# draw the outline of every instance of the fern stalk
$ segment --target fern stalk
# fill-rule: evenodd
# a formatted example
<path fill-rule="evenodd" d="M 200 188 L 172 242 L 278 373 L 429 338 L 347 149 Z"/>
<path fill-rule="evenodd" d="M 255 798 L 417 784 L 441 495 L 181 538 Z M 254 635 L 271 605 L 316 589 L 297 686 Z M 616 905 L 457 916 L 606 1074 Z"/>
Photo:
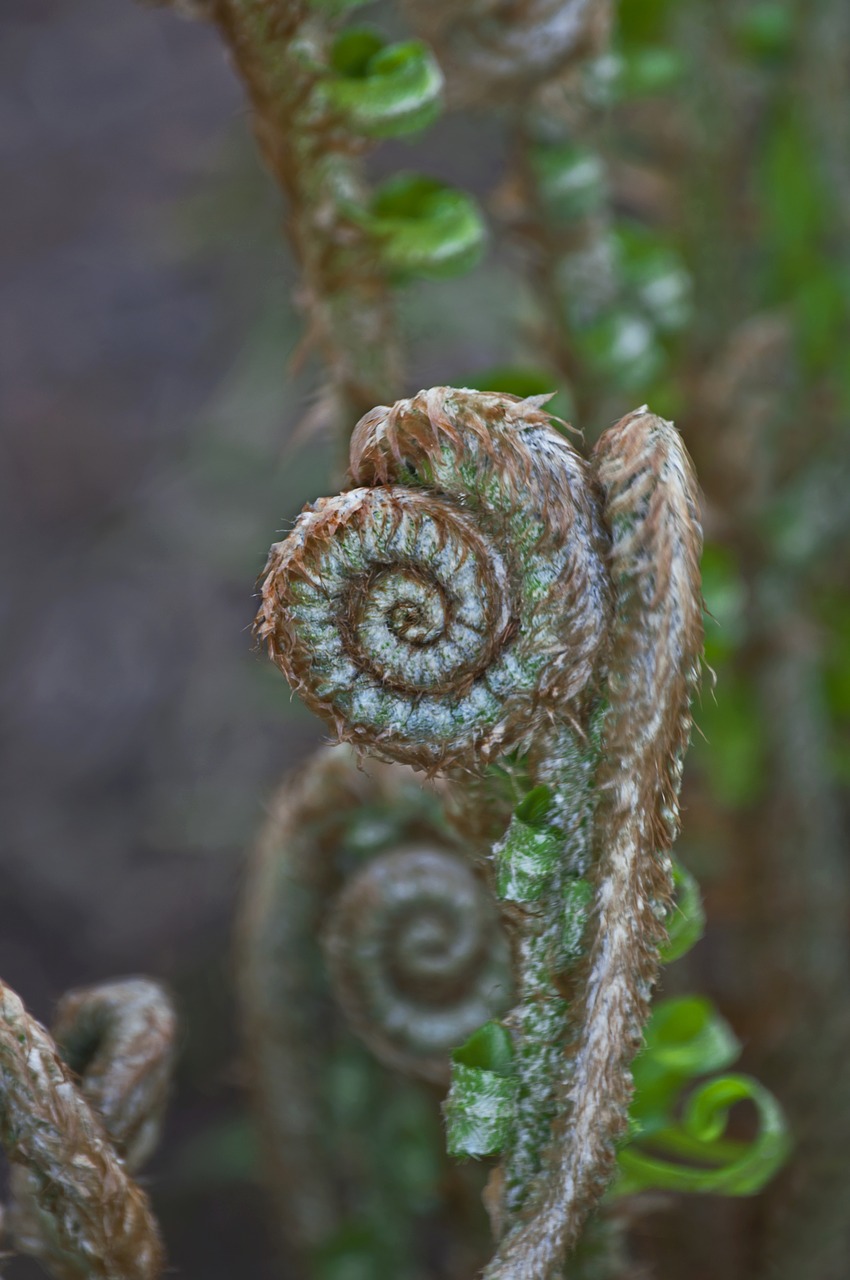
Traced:
<path fill-rule="evenodd" d="M 266 165 L 277 182 L 286 201 L 286 231 L 301 273 L 300 297 L 307 321 L 306 341 L 319 350 L 333 388 L 336 418 L 346 423 L 380 399 L 397 392 L 401 376 L 401 361 L 387 276 L 374 238 L 354 212 L 365 203 L 365 189 L 357 158 L 367 142 L 323 90 L 328 77 L 332 26 L 318 7 L 301 0 L 209 0 L 202 10 L 218 27 L 250 99 L 255 136 Z"/>
<path fill-rule="evenodd" d="M 0 983 L 0 1140 L 13 1167 L 8 1225 L 16 1248 L 39 1259 L 57 1280 L 153 1280 L 161 1274 L 164 1258 L 158 1230 L 146 1196 L 126 1172 L 125 1158 L 135 1167 L 148 1151 L 157 1132 L 171 1060 L 175 1019 L 166 995 L 151 983 L 136 980 L 69 994 L 61 1006 L 58 1029 L 83 1074 L 79 1088 L 48 1033 L 26 1011 L 17 995 Z"/>
<path fill-rule="evenodd" d="M 487 1277 L 554 1277 L 613 1173 L 614 1145 L 625 1129 L 630 1089 L 629 1064 L 640 1043 L 671 894 L 669 851 L 677 827 L 677 796 L 702 636 L 698 568 L 701 540 L 695 483 L 687 456 L 673 427 L 641 409 L 604 434 L 589 466 L 551 424 L 537 401 L 435 387 L 363 417 L 352 437 L 351 478 L 357 487 L 307 508 L 286 540 L 272 548 L 263 584 L 257 631 L 294 689 L 332 726 L 339 739 L 383 757 L 459 779 L 506 758 L 519 759 L 552 799 L 529 861 L 514 822 L 495 851 L 497 891 L 513 908 L 505 917 L 519 961 L 519 1006 L 507 1019 L 520 1082 L 505 1166 L 489 1196 L 501 1241 Z M 595 889 L 586 930 L 563 918 L 574 898 L 569 883 L 586 872 Z M 584 963 L 568 1025 L 558 984 L 574 971 L 580 949 Z"/>

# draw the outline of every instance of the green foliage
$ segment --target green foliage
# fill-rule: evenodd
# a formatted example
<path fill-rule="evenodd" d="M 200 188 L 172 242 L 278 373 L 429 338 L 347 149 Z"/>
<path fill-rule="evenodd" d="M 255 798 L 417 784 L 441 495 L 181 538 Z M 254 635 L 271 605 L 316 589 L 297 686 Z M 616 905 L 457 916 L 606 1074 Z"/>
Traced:
<path fill-rule="evenodd" d="M 491 1021 L 480 1028 L 452 1056 L 452 1073 L 450 1090 L 444 1106 L 449 1154 L 459 1158 L 488 1156 L 498 1154 L 509 1141 L 512 1128 L 517 1090 L 517 1081 L 513 1071 L 513 1052 L 510 1034 L 500 1023 Z"/>
<path fill-rule="evenodd" d="M 779 115 L 765 147 L 759 173 L 761 206 L 767 252 L 765 292 L 771 302 L 791 302 L 801 354 L 812 371 L 832 366 L 844 337 L 850 311 L 847 270 L 836 264 L 830 250 L 830 202 L 808 133 L 802 128 L 797 112 Z"/>
<path fill-rule="evenodd" d="M 468 195 L 433 178 L 413 173 L 400 173 L 377 188 L 368 209 L 353 211 L 354 215 L 377 238 L 385 264 L 400 281 L 415 276 L 437 278 L 463 273 L 475 265 L 482 255 L 486 238 L 485 224 L 475 202 Z"/>
<path fill-rule="evenodd" d="M 512 818 L 506 835 L 496 848 L 497 873 L 496 878 L 498 896 L 504 900 L 526 903 L 537 901 L 545 891 L 551 876 L 563 856 L 563 834 L 556 829 L 545 825 L 539 815 L 540 801 L 536 793 L 547 788 L 535 788 L 521 804 Z M 520 810 L 536 815 L 531 823 L 524 821 L 519 816 Z"/>
<path fill-rule="evenodd" d="M 621 0 L 617 12 L 617 35 L 622 44 L 627 47 L 647 45 L 657 45 L 663 42 L 668 36 L 667 26 L 669 14 L 675 7 L 675 0 Z"/>
<path fill-rule="evenodd" d="M 531 827 L 541 827 L 546 825 L 545 820 L 551 809 L 553 800 L 551 790 L 546 784 L 540 784 L 531 789 L 516 807 L 515 815 L 518 820 Z"/>
<path fill-rule="evenodd" d="M 695 720 L 704 738 L 694 742 L 694 755 L 707 775 L 713 795 L 723 807 L 734 810 L 750 804 L 759 794 L 765 778 L 766 764 L 765 728 L 760 713 L 756 690 L 738 673 L 730 669 L 723 673 L 721 695 L 716 695 L 710 687 L 703 694 L 701 702 L 695 711 Z"/>
<path fill-rule="evenodd" d="M 756 690 L 737 667 L 736 658 L 747 635 L 747 603 L 745 586 L 735 557 L 727 548 L 708 542 L 704 549 L 702 565 L 703 590 L 706 606 L 705 662 L 716 678 L 705 682 L 700 702 L 695 709 L 695 720 L 700 732 L 693 743 L 693 755 L 707 777 L 712 794 L 720 805 L 731 810 L 740 809 L 752 803 L 758 796 L 765 779 L 766 757 L 765 729 L 759 710 Z"/>
<path fill-rule="evenodd" d="M 324 86 L 325 96 L 332 106 L 344 115 L 352 129 L 374 138 L 389 138 L 417 132 L 432 123 L 441 111 L 443 76 L 429 48 L 418 40 L 389 45 L 370 27 L 347 28 L 336 39 L 331 49 L 331 68 L 334 74 Z"/>
<path fill-rule="evenodd" d="M 734 25 L 734 35 L 739 48 L 747 56 L 770 63 L 783 58 L 791 51 L 794 32 L 794 14 L 788 5 L 769 0 L 752 4 L 737 15 Z"/>
<path fill-rule="evenodd" d="M 745 604 L 745 587 L 734 555 L 726 548 L 710 541 L 705 544 L 701 563 L 703 594 L 706 609 L 705 628 L 705 660 L 709 667 L 716 669 L 734 655 L 746 634 Z"/>
<path fill-rule="evenodd" d="M 643 45 L 633 49 L 621 59 L 616 88 L 618 99 L 632 99 L 665 93 L 677 87 L 685 75 L 686 65 L 683 57 L 678 51 L 662 45 Z"/>
<path fill-rule="evenodd" d="M 720 1075 L 695 1087 L 679 1113 L 680 1095 L 695 1079 L 733 1064 L 741 1048 L 731 1029 L 708 1001 L 696 996 L 662 1001 L 654 1011 L 646 1030 L 644 1048 L 634 1064 L 635 1093 L 630 1113 L 630 1136 L 618 1156 L 618 1177 L 610 1193 L 612 1198 L 650 1189 L 743 1196 L 757 1193 L 782 1165 L 791 1147 L 787 1125 L 776 1099 L 758 1081 L 741 1074 Z M 730 1110 L 739 1102 L 751 1102 L 756 1108 L 758 1128 L 754 1137 L 745 1141 L 725 1137 Z"/>
<path fill-rule="evenodd" d="M 456 1064 L 475 1069 L 485 1070 L 501 1076 L 509 1076 L 513 1069 L 513 1049 L 509 1032 L 500 1022 L 490 1021 L 475 1031 L 464 1044 L 453 1053 L 453 1060 Z"/>
<path fill-rule="evenodd" d="M 531 149 L 530 160 L 541 199 L 548 215 L 557 221 L 567 222 L 585 217 L 602 209 L 607 196 L 607 187 L 604 168 L 598 155 L 588 148 L 569 142 L 541 143 Z"/>
<path fill-rule="evenodd" d="M 674 861 L 673 872 L 675 900 L 666 922 L 668 937 L 660 953 L 663 964 L 669 964 L 685 955 L 702 938 L 705 927 L 705 913 L 698 884 L 694 876 L 681 864 Z"/>
<path fill-rule="evenodd" d="M 633 1064 L 634 1094 L 629 1116 L 629 1135 L 618 1155 L 618 1175 L 608 1195 L 614 1198 L 654 1189 L 739 1196 L 755 1194 L 770 1180 L 784 1162 L 790 1149 L 789 1130 L 776 1098 L 756 1080 L 741 1074 L 719 1075 L 686 1092 L 698 1079 L 733 1065 L 742 1049 L 731 1028 L 706 997 L 687 996 L 663 1000 L 655 1006 L 646 1028 L 643 1048 Z M 668 921 L 668 942 L 661 954 L 666 964 L 684 955 L 702 936 L 705 920 L 697 882 L 680 864 L 673 865 L 677 899 Z M 748 1142 L 725 1137 L 730 1111 L 739 1102 L 751 1102 L 757 1111 L 757 1132 Z"/>

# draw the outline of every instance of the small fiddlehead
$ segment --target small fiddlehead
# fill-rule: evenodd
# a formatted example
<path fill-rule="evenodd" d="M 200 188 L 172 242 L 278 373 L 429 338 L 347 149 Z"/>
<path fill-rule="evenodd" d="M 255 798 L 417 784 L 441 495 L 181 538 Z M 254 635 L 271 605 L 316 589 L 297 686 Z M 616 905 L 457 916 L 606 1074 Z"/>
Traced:
<path fill-rule="evenodd" d="M 625 1130 L 630 1089 L 629 1063 L 639 1047 L 672 891 L 669 850 L 676 831 L 678 790 L 702 635 L 698 567 L 701 540 L 695 483 L 686 453 L 671 425 L 640 409 L 603 435 L 590 468 L 548 420 L 538 400 L 439 388 L 364 416 L 352 436 L 351 479 L 357 487 L 305 509 L 287 540 L 271 548 L 257 630 L 293 686 L 343 739 L 379 755 L 460 778 L 499 759 L 537 784 L 494 849 L 496 892 L 506 901 L 517 962 L 518 1004 L 507 1017 L 517 1081 L 502 1170 L 488 1197 L 501 1247 L 486 1273 L 489 1278 L 553 1277 L 613 1173 L 615 1143 Z"/>
<path fill-rule="evenodd" d="M 138 1169 L 157 1146 L 174 1065 L 177 1018 L 169 995 L 156 983 L 144 978 L 131 978 L 69 991 L 59 1001 L 51 1030 L 63 1059 L 80 1079 L 83 1094 L 101 1117 L 127 1168 Z"/>
<path fill-rule="evenodd" d="M 329 972 L 337 999 L 352 1026 L 380 1060 L 390 1066 L 440 1083 L 448 1080 L 449 1053 L 495 1013 L 504 1011 L 511 1003 L 512 981 L 509 949 L 491 896 L 485 885 L 456 853 L 430 845 L 391 851 L 373 859 L 344 885 L 330 912 L 324 940 Z"/>
<path fill-rule="evenodd" d="M 57 1280 L 156 1280 L 164 1262 L 159 1234 L 146 1197 L 125 1171 L 138 1165 L 155 1141 L 171 1064 L 175 1020 L 168 998 L 154 983 L 135 980 L 69 994 L 61 1004 L 57 1028 L 67 1060 L 63 1061 L 51 1036 L 27 1013 L 17 995 L 0 983 L 0 1138 L 13 1166 L 8 1224 L 16 1248 L 39 1259 Z M 72 1075 L 72 1067 L 82 1072 L 79 1088 Z"/>
<path fill-rule="evenodd" d="M 446 1083 L 451 1048 L 511 1004 L 511 960 L 491 894 L 443 823 L 437 793 L 418 784 L 411 773 L 371 762 L 366 772 L 348 747 L 325 749 L 276 796 L 253 859 L 240 931 L 240 990 L 271 1191 L 283 1223 L 288 1249 L 296 1248 L 309 1275 L 329 1243 L 342 1238 L 352 1217 L 369 1225 L 374 1240 L 395 1240 L 391 1274 L 421 1276 L 418 1260 L 410 1256 L 416 1220 L 426 1211 L 387 1164 L 400 1141 L 392 1118 L 429 1105 L 416 1089 L 373 1067 L 366 1081 L 368 1055 L 354 1052 L 344 1031 L 350 1027 L 380 1061 L 415 1079 Z M 360 1081 L 356 1090 L 381 1096 L 382 1122 L 373 1113 L 354 1117 L 335 1097 L 334 1070 L 341 1058 Z M 439 1164 L 437 1125 L 433 1158 Z"/>

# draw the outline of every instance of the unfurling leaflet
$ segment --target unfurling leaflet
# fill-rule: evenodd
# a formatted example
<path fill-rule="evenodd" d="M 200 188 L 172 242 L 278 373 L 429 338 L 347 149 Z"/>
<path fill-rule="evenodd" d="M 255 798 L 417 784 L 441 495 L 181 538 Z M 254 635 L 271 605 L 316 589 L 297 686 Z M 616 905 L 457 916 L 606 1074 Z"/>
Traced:
<path fill-rule="evenodd" d="M 631 1088 L 630 1063 L 640 1044 L 672 893 L 670 850 L 677 828 L 677 799 L 702 639 L 698 562 L 701 545 L 695 478 L 673 426 L 641 408 L 604 434 L 587 462 L 552 423 L 541 396 L 528 399 L 440 387 L 364 415 L 351 438 L 351 489 L 307 507 L 286 539 L 272 548 L 263 583 L 257 631 L 292 686 L 342 740 L 379 757 L 449 776 L 455 825 L 475 854 L 494 777 L 508 778 L 520 802 L 504 815 L 489 858 L 490 877 L 512 945 L 516 997 L 512 1009 L 476 1040 L 458 1036 L 448 1114 L 450 1145 L 469 1154 L 501 1148 L 502 1160 L 486 1196 L 499 1245 L 488 1278 L 553 1277 L 614 1172 L 615 1145 L 625 1131 Z"/>
<path fill-rule="evenodd" d="M 157 1227 L 145 1195 L 127 1173 L 137 1168 L 156 1142 L 172 1064 L 176 1021 L 169 998 L 157 985 L 141 978 L 71 992 L 61 1001 L 55 1029 L 57 1042 L 27 1013 L 17 995 L 0 983 L 0 1138 L 13 1167 L 7 1225 L 16 1248 L 39 1259 L 50 1274 L 60 1280 L 156 1280 L 165 1263 Z"/>
<path fill-rule="evenodd" d="M 732 1030 L 707 999 L 692 996 L 665 999 L 656 1005 L 646 1027 L 644 1048 L 634 1063 L 635 1094 L 630 1113 L 630 1138 L 618 1156 L 618 1172 L 611 1195 L 622 1196 L 649 1189 L 745 1196 L 759 1192 L 783 1164 L 791 1147 L 787 1123 L 776 1099 L 759 1081 L 742 1074 L 715 1075 L 700 1082 L 681 1107 L 682 1091 L 701 1077 L 729 1067 L 738 1057 L 742 1049 Z M 757 1133 L 747 1142 L 726 1137 L 725 1129 L 730 1110 L 742 1101 L 754 1104 L 758 1120 Z"/>

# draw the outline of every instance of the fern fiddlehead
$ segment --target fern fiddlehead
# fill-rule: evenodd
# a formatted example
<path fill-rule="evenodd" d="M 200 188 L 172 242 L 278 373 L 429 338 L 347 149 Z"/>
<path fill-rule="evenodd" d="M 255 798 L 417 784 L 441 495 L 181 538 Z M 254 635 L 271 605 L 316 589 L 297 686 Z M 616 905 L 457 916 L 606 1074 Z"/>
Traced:
<path fill-rule="evenodd" d="M 570 708 L 588 687 L 606 631 L 607 590 L 603 561 L 603 536 L 584 464 L 537 404 L 437 387 L 391 409 L 379 408 L 359 421 L 351 446 L 353 488 L 336 499 L 321 500 L 300 517 L 290 537 L 273 548 L 265 576 L 257 633 L 303 700 L 333 724 L 340 738 L 429 771 L 454 765 L 480 766 L 516 747 L 527 749 L 549 729 L 553 707 Z"/>
<path fill-rule="evenodd" d="M 436 1195 L 408 1187 L 393 1165 L 406 1134 L 407 1117 L 429 1111 L 427 1092 L 382 1070 L 346 1036 L 346 1026 L 384 1063 L 412 1078 L 446 1084 L 451 1047 L 511 1004 L 509 950 L 490 894 L 443 823 L 436 792 L 420 785 L 411 772 L 371 762 L 366 772 L 348 746 L 324 749 L 277 795 L 255 852 L 240 929 L 240 991 L 271 1192 L 284 1227 L 287 1249 L 296 1249 L 309 1275 L 352 1220 L 367 1227 L 371 1275 L 422 1276 L 414 1242 L 417 1221 L 433 1212 Z M 434 1146 L 424 1163 L 441 1163 L 437 1128 L 416 1118 L 417 1131 Z M 467 1250 L 476 1233 L 452 1227 L 452 1211 L 440 1228 Z M 363 1113 L 351 1110 L 351 1093 L 365 1100 Z M 372 1097 L 380 1097 L 381 1120 L 376 1122 Z"/>
<path fill-rule="evenodd" d="M 512 990 L 510 955 L 491 895 L 466 862 L 447 849 L 417 846 L 395 850 L 376 857 L 343 887 L 329 916 L 324 941 L 329 973 L 336 997 L 355 1030 L 380 1060 L 392 1067 L 441 1083 L 448 1078 L 448 1055 L 495 1012 L 508 1008 Z"/>
<path fill-rule="evenodd" d="M 175 1019 L 168 997 L 156 984 L 139 979 L 68 993 L 60 1007 L 56 1030 L 65 1061 L 48 1033 L 28 1014 L 14 992 L 0 983 L 0 1138 L 13 1166 L 8 1224 L 16 1248 L 39 1259 L 51 1275 L 63 1280 L 157 1280 L 164 1261 L 158 1230 L 145 1194 L 128 1175 L 147 1155 L 156 1138 L 172 1062 Z M 79 1087 L 72 1076 L 72 1068 L 81 1074 Z"/>
<path fill-rule="evenodd" d="M 614 1172 L 615 1140 L 624 1133 L 631 1086 L 629 1064 L 640 1046 L 672 892 L 670 849 L 677 830 L 680 772 L 690 726 L 688 703 L 697 678 L 702 636 L 698 562 L 701 542 L 695 483 L 686 454 L 672 427 L 641 409 L 603 435 L 594 454 L 612 541 L 609 566 L 617 600 L 612 629 L 602 747 L 595 783 L 598 797 L 594 826 L 594 916 L 586 959 L 586 976 L 574 1016 L 578 1032 L 554 1157 L 535 1191 L 531 1217 L 511 1234 L 487 1274 L 488 1278 L 552 1274 Z"/>
<path fill-rule="evenodd" d="M 351 439 L 351 490 L 306 509 L 285 541 L 273 547 L 265 575 L 257 630 L 292 685 L 344 740 L 385 758 L 460 777 L 500 760 L 541 786 L 539 813 L 521 804 L 495 854 L 497 890 L 506 901 L 517 962 L 518 1005 L 506 1018 L 518 1083 L 503 1165 L 488 1198 L 501 1243 L 488 1277 L 553 1276 L 613 1171 L 614 1143 L 624 1130 L 630 1089 L 629 1064 L 640 1043 L 671 891 L 669 852 L 677 822 L 676 800 L 701 637 L 698 561 L 701 537 L 690 462 L 673 427 L 641 409 L 601 437 L 590 467 L 549 422 L 538 400 L 436 388 L 364 416 Z"/>

